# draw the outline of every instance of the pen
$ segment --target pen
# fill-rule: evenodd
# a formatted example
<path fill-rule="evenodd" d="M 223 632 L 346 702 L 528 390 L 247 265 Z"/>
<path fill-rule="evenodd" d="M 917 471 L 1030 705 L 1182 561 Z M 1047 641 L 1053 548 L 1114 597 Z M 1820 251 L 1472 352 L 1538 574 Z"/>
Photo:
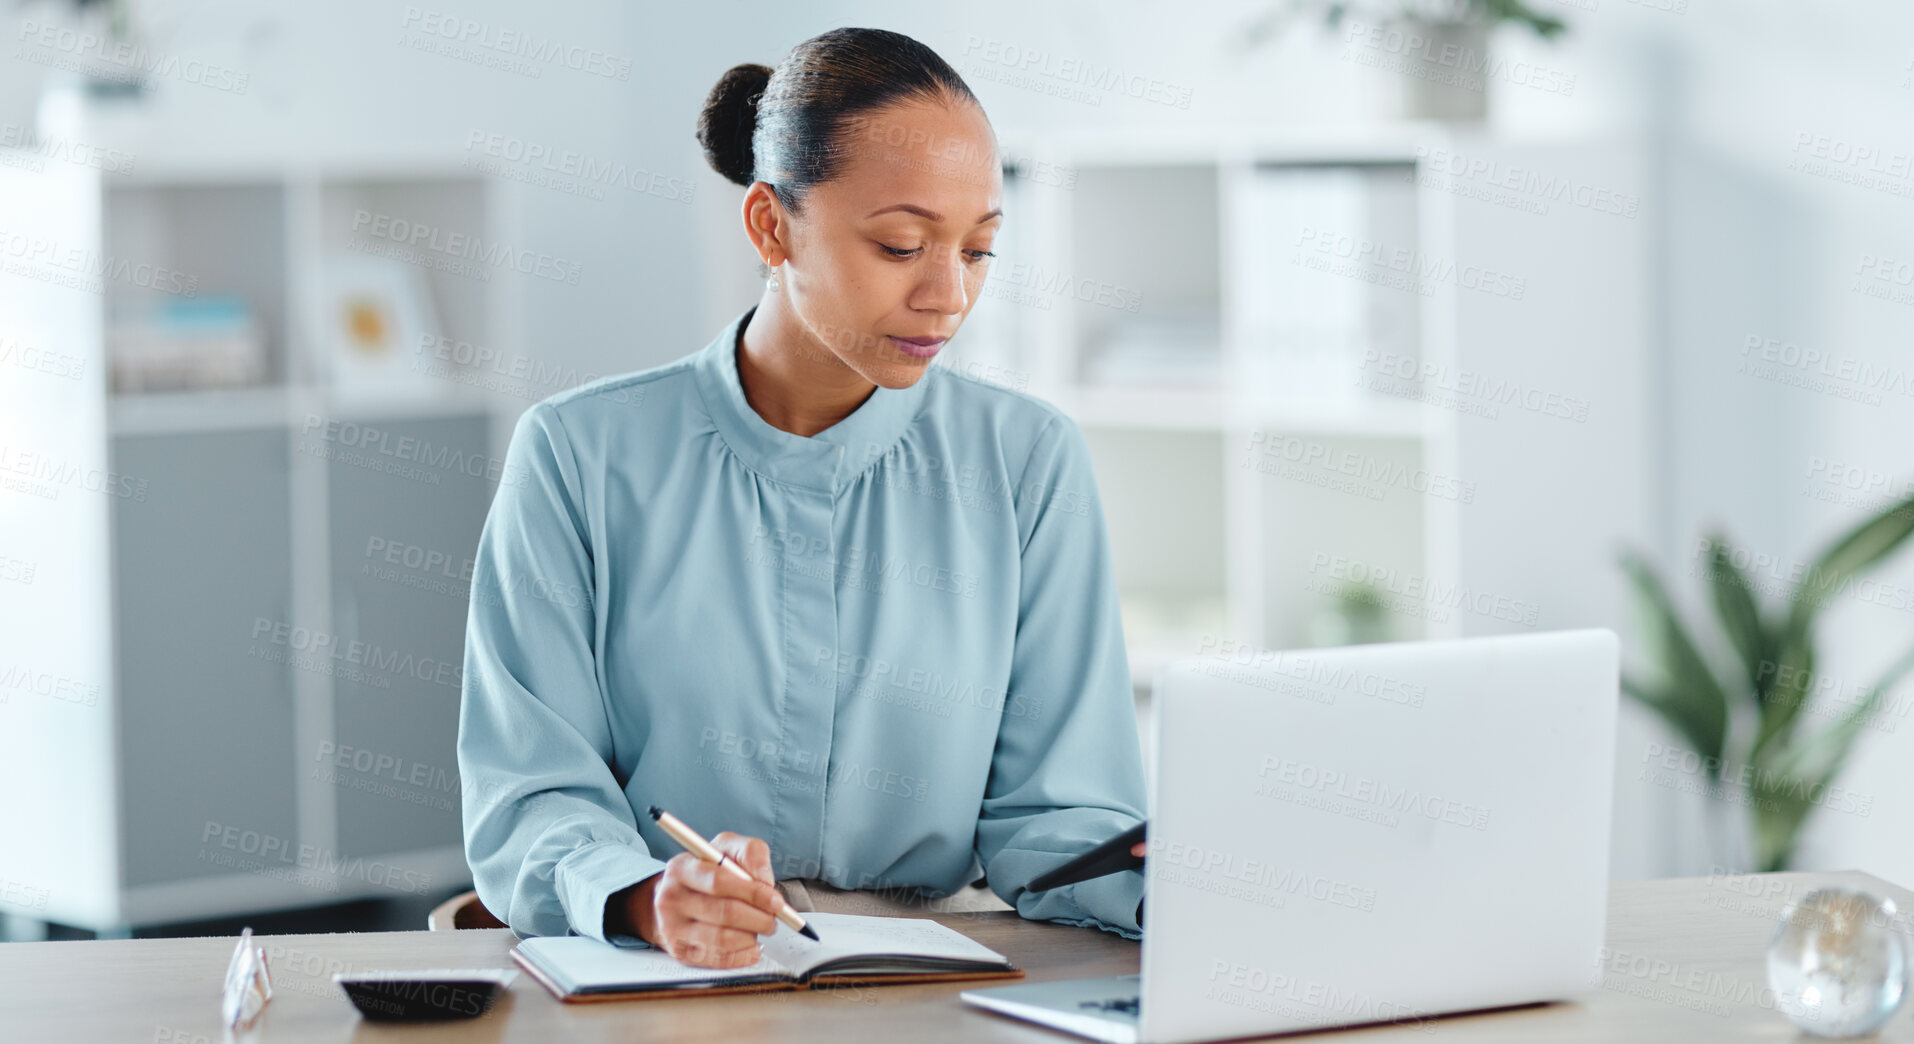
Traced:
<path fill-rule="evenodd" d="M 727 868 L 736 875 L 748 881 L 757 882 L 757 878 L 674 816 L 656 806 L 649 806 L 649 813 L 662 829 L 684 848 L 701 859 Z M 778 919 L 796 931 L 815 941 L 820 941 L 818 935 L 788 903 L 780 897 L 776 914 Z"/>

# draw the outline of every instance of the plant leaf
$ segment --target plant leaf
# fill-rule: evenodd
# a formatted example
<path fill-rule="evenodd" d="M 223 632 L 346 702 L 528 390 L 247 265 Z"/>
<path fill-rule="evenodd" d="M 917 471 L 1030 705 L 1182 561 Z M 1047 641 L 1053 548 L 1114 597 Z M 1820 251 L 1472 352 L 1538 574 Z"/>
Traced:
<path fill-rule="evenodd" d="M 1812 674 L 1812 627 L 1831 594 L 1841 589 L 1857 572 L 1870 567 L 1898 549 L 1914 532 L 1914 495 L 1889 506 L 1835 540 L 1812 562 L 1805 580 L 1794 593 L 1778 642 L 1778 680 L 1792 678 L 1795 692 L 1778 685 L 1768 695 L 1751 760 L 1787 735 L 1804 706 Z"/>
<path fill-rule="evenodd" d="M 1749 750 L 1749 763 L 1761 763 L 1772 745 L 1786 745 L 1810 696 L 1816 662 L 1811 634 L 1802 636 L 1785 645 L 1773 665 L 1773 679 L 1761 695 L 1762 703 L 1756 737 Z"/>
<path fill-rule="evenodd" d="M 1789 622 L 1790 631 L 1805 631 L 1828 597 L 1844 585 L 1856 573 L 1875 564 L 1893 552 L 1914 533 L 1914 495 L 1887 508 L 1834 541 L 1813 563 L 1804 582 L 1793 596 Z"/>
<path fill-rule="evenodd" d="M 1717 773 L 1722 761 L 1728 728 L 1728 705 L 1725 693 L 1681 622 L 1661 580 L 1650 565 L 1636 553 L 1625 551 L 1621 561 L 1648 618 L 1645 629 L 1662 676 L 1658 684 L 1629 683 L 1624 689 L 1663 716 L 1693 746 L 1696 754 L 1712 760 L 1711 776 Z"/>
<path fill-rule="evenodd" d="M 1914 668 L 1914 647 L 1886 670 L 1859 703 L 1853 706 L 1841 719 L 1774 757 L 1768 765 L 1758 761 L 1751 788 L 1755 796 L 1750 808 L 1753 814 L 1759 867 L 1764 872 L 1787 869 L 1800 827 L 1814 807 L 1816 793 L 1824 796 L 1845 765 L 1858 736 L 1882 698 Z"/>
<path fill-rule="evenodd" d="M 1777 756 L 1774 761 L 1777 771 L 1806 778 L 1813 778 L 1824 784 L 1831 782 L 1846 763 L 1855 741 L 1884 696 L 1914 669 L 1914 648 L 1910 648 L 1884 672 L 1861 700 L 1852 707 L 1837 721 L 1823 728 Z"/>
<path fill-rule="evenodd" d="M 1718 533 L 1708 536 L 1708 578 L 1715 607 L 1723 628 L 1743 663 L 1751 690 L 1759 697 L 1765 687 L 1763 666 L 1771 663 L 1770 640 L 1754 598 L 1752 582 L 1733 561 L 1732 550 L 1724 535 Z M 1763 717 L 1767 714 L 1768 701 L 1759 704 Z"/>
<path fill-rule="evenodd" d="M 1682 739 L 1691 749 L 1704 757 L 1703 763 L 1711 778 L 1719 774 L 1720 755 L 1707 753 L 1714 737 L 1713 722 L 1697 705 L 1695 701 L 1683 698 L 1678 691 L 1669 687 L 1646 682 L 1632 676 L 1622 676 L 1621 682 L 1622 691 L 1658 714 Z"/>
<path fill-rule="evenodd" d="M 1811 788 L 1795 778 L 1779 772 L 1755 771 L 1749 785 L 1756 867 L 1758 872 L 1774 872 L 1786 869 L 1791 861 L 1801 825 L 1812 810 Z"/>
<path fill-rule="evenodd" d="M 1562 19 L 1535 11 L 1522 0 L 1487 0 L 1485 7 L 1495 21 L 1506 20 L 1525 25 L 1544 39 L 1551 39 L 1566 30 L 1566 24 Z"/>

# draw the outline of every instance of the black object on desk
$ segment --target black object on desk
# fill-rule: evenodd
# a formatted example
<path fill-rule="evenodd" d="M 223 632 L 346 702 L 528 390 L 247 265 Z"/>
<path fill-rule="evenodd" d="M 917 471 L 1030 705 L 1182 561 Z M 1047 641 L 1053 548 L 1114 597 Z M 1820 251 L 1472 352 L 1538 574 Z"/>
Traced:
<path fill-rule="evenodd" d="M 1132 846 L 1145 840 L 1147 823 L 1139 823 L 1134 827 L 1102 843 L 1065 863 L 1034 878 L 1028 887 L 1034 891 L 1047 890 L 1131 869 L 1140 869 L 1144 864 L 1144 859 L 1129 852 Z"/>
<path fill-rule="evenodd" d="M 442 970 L 337 973 L 333 977 L 366 1019 L 378 1021 L 416 1021 L 473 1018 L 484 1014 L 517 976 L 517 970 L 472 969 Z"/>

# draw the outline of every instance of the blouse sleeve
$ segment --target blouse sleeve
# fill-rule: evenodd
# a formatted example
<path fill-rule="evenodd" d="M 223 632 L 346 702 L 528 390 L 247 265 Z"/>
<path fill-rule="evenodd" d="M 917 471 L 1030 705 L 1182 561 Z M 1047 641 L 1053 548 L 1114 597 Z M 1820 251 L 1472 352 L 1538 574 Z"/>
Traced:
<path fill-rule="evenodd" d="M 480 900 L 523 935 L 562 935 L 568 930 L 603 941 L 605 904 L 611 895 L 664 869 L 637 833 L 631 803 L 611 769 L 614 753 L 594 652 L 595 615 L 590 542 L 578 495 L 578 471 L 561 419 L 549 404 L 538 404 L 523 414 L 513 434 L 499 488 L 482 531 L 473 573 L 458 742 L 465 848 Z"/>
<path fill-rule="evenodd" d="M 1022 544 L 1019 608 L 1010 680 L 977 831 L 978 855 L 991 888 L 1024 917 L 1097 927 L 1137 939 L 1144 875 L 1135 869 L 1039 893 L 1026 889 L 1033 878 L 1142 821 L 1145 796 L 1132 690 L 1105 524 L 1085 440 L 1075 422 L 1059 414 L 1043 429 L 1013 494 Z"/>

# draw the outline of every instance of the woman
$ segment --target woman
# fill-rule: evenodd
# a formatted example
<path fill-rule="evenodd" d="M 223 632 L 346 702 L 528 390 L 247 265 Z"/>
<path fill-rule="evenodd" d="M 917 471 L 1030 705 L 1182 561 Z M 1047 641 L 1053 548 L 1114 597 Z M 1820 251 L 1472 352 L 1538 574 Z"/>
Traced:
<path fill-rule="evenodd" d="M 963 80 L 929 48 L 894 32 L 843 28 L 799 44 L 776 70 L 749 64 L 728 70 L 708 97 L 698 135 L 714 168 L 744 187 L 744 228 L 770 274 L 763 296 L 700 351 L 660 368 L 597 381 L 536 404 L 519 421 L 477 555 L 459 738 L 460 771 L 474 799 L 463 808 L 467 852 L 481 901 L 523 934 L 636 935 L 689 964 L 732 968 L 756 961 L 780 889 L 797 907 L 885 911 L 1012 906 L 1021 915 L 1137 935 L 1143 881 L 1134 871 L 1040 893 L 1025 888 L 1033 877 L 1140 820 L 1144 800 L 1128 673 L 1105 531 L 1085 443 L 1075 423 L 1044 402 L 929 365 L 978 301 L 1002 212 L 995 134 Z M 761 883 L 741 882 L 683 853 L 639 810 L 655 803 L 719 840 Z"/>

